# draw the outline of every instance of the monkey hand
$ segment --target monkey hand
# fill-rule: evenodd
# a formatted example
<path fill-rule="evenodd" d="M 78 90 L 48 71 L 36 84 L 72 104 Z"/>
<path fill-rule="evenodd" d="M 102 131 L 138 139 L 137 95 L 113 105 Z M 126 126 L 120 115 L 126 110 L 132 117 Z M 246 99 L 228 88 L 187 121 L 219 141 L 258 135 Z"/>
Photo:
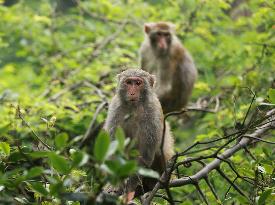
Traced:
<path fill-rule="evenodd" d="M 136 204 L 132 201 L 135 195 L 135 191 L 131 192 L 129 192 L 125 194 L 123 198 L 125 199 L 123 200 L 125 204 L 130 205 L 134 205 Z"/>

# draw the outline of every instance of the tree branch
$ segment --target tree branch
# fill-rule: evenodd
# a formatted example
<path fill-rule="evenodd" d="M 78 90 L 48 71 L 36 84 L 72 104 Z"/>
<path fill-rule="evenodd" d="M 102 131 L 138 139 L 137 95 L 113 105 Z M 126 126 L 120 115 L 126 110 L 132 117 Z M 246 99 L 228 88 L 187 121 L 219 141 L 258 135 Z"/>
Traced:
<path fill-rule="evenodd" d="M 275 109 L 273 109 L 268 112 L 267 113 L 265 117 L 268 119 L 271 118 L 264 126 L 261 126 L 254 131 L 254 132 L 249 134 L 243 133 L 244 134 L 241 139 L 237 144 L 230 148 L 226 150 L 215 159 L 204 167 L 199 171 L 195 174 L 191 176 L 179 178 L 180 179 L 175 179 L 170 182 L 170 187 L 175 187 L 184 186 L 188 184 L 194 184 L 198 183 L 199 180 L 206 178 L 211 171 L 215 169 L 218 169 L 220 165 L 223 161 L 224 160 L 229 158 L 236 153 L 236 152 L 245 147 L 254 140 L 262 137 L 263 134 L 269 130 L 273 128 L 275 128 L 275 124 L 272 119 L 275 117 Z M 151 192 L 147 197 L 144 203 L 144 205 L 149 205 L 151 202 L 154 196 L 159 189 L 162 188 L 160 183 L 157 183 L 154 188 Z M 166 174 L 162 174 L 161 181 L 164 181 L 168 179 L 165 179 Z M 169 173 L 172 169 L 168 167 L 167 169 Z"/>

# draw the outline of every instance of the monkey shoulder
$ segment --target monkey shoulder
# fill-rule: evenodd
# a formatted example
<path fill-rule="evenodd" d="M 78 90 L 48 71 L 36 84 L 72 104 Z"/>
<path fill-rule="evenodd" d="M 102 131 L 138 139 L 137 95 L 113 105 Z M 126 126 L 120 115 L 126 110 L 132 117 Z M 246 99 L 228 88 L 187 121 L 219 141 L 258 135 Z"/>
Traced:
<path fill-rule="evenodd" d="M 187 51 L 185 56 L 183 60 L 183 62 L 180 66 L 180 68 L 185 74 L 190 81 L 195 81 L 195 80 L 197 77 L 197 70 L 195 64 L 191 55 L 188 51 Z"/>
<path fill-rule="evenodd" d="M 191 55 L 187 49 L 185 49 L 182 45 L 182 49 L 185 51 L 180 53 L 182 53 L 182 54 L 181 58 L 177 58 L 177 64 L 176 69 L 177 71 L 173 74 L 176 74 L 178 78 L 181 78 L 183 83 L 187 80 L 193 81 L 196 79 L 197 75 L 197 70 L 195 64 Z"/>
<path fill-rule="evenodd" d="M 157 97 L 152 98 L 152 101 L 149 101 L 145 109 L 144 116 L 146 118 L 146 122 L 152 123 L 152 124 L 156 123 L 157 124 L 162 123 L 164 116 L 163 118 L 163 113 L 161 105 Z"/>
<path fill-rule="evenodd" d="M 186 51 L 185 47 L 183 46 L 178 38 L 175 38 L 174 41 L 173 45 L 171 47 L 171 56 L 173 60 L 173 62 L 178 62 L 178 63 L 182 61 L 184 58 Z"/>
<path fill-rule="evenodd" d="M 118 96 L 119 95 L 115 95 L 112 99 L 109 105 L 108 111 L 112 113 L 116 113 L 120 111 L 121 109 L 121 102 Z"/>
<path fill-rule="evenodd" d="M 139 50 L 140 54 L 148 53 L 146 52 L 151 48 L 150 43 L 148 39 L 145 39 L 142 43 L 140 49 Z"/>
<path fill-rule="evenodd" d="M 145 41 L 142 45 L 139 52 L 140 56 L 140 63 L 142 67 L 142 69 L 152 74 L 156 74 L 154 73 L 158 66 L 159 61 L 156 57 L 149 43 Z"/>
<path fill-rule="evenodd" d="M 123 107 L 120 99 L 116 94 L 112 99 L 109 105 L 107 118 L 106 123 L 117 124 L 122 118 L 125 112 L 123 109 Z M 116 122 L 113 122 L 114 121 Z"/>
<path fill-rule="evenodd" d="M 147 106 L 147 109 L 151 109 L 155 111 L 156 112 L 162 112 L 161 104 L 158 98 L 156 93 L 154 92 L 151 93 L 151 99 L 150 97 L 147 104 L 146 102 Z"/>

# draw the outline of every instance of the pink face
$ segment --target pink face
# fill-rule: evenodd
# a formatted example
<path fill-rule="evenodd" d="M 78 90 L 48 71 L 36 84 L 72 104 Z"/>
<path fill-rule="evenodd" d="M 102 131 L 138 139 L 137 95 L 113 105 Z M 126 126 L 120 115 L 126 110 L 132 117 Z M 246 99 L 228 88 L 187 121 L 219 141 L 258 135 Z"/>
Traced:
<path fill-rule="evenodd" d="M 167 50 L 169 45 L 171 41 L 171 36 L 169 32 L 158 32 L 154 35 L 156 35 L 157 43 L 157 45 L 158 49 L 163 50 Z"/>
<path fill-rule="evenodd" d="M 150 42 L 153 48 L 154 48 L 161 53 L 165 54 L 168 51 L 172 41 L 173 28 L 171 28 L 171 25 L 166 23 L 158 23 L 154 24 L 145 24 L 144 27 L 145 33 L 149 36 Z"/>
<path fill-rule="evenodd" d="M 124 83 L 126 87 L 127 95 L 127 100 L 132 102 L 136 102 L 139 101 L 141 93 L 142 89 L 143 91 L 144 84 L 144 80 L 142 78 L 138 77 L 129 77 L 125 79 Z"/>

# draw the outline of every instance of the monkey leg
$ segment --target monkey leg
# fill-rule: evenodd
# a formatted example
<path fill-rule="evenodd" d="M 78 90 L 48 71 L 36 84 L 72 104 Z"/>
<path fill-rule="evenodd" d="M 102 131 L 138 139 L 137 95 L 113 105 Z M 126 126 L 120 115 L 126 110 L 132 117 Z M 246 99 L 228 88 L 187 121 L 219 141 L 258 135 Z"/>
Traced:
<path fill-rule="evenodd" d="M 157 182 L 157 179 L 150 178 L 148 177 L 144 177 L 142 180 L 142 185 L 137 186 L 136 190 L 135 191 L 135 196 L 133 197 L 139 197 L 147 193 L 148 192 L 150 192 L 154 187 Z"/>

